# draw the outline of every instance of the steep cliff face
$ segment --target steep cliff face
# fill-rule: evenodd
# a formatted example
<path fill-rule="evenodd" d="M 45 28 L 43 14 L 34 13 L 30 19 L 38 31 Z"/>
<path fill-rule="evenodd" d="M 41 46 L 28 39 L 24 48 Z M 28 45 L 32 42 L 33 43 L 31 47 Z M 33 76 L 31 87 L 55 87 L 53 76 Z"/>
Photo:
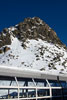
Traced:
<path fill-rule="evenodd" d="M 54 72 L 59 73 L 63 73 L 67 71 L 67 51 L 66 47 L 61 41 L 58 37 L 55 31 L 49 27 L 46 23 L 39 18 L 37 17 L 33 17 L 35 18 L 28 18 L 24 19 L 24 21 L 12 27 L 8 28 L 6 28 L 1 32 L 0 37 L 0 64 L 2 65 L 13 66 L 17 67 L 28 68 L 28 69 L 30 68 L 39 70 L 44 71 L 52 71 L 54 74 Z"/>

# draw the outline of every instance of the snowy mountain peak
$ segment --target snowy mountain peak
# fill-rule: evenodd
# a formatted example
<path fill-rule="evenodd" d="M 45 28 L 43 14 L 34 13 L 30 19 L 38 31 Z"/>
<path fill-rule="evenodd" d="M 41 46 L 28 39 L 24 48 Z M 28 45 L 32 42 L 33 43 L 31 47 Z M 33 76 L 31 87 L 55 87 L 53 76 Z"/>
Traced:
<path fill-rule="evenodd" d="M 57 36 L 56 32 L 52 31 L 54 30 L 52 29 L 43 21 L 39 18 L 38 17 L 34 17 L 32 18 L 28 18 L 24 19 L 24 21 L 18 24 L 13 27 L 3 29 L 2 33 L 1 31 L 0 42 L 1 40 L 0 47 L 1 47 L 7 44 L 7 45 L 11 43 L 10 38 L 11 33 L 12 35 L 17 37 L 19 40 L 24 42 L 28 39 L 40 39 L 56 44 L 63 45 L 63 44 Z M 9 39 L 6 38 L 7 36 L 8 38 Z"/>
<path fill-rule="evenodd" d="M 46 23 L 39 18 L 37 17 L 33 17 L 35 18 L 28 18 L 24 19 L 24 21 L 12 27 L 3 29 L 3 30 L 0 35 L 0 63 L 1 65 L 10 66 L 20 67 L 23 68 L 39 70 L 47 72 L 48 71 L 54 73 L 66 73 L 67 71 L 67 49 L 65 49 L 66 47 L 60 40 L 57 36 L 56 32 L 49 27 Z"/>

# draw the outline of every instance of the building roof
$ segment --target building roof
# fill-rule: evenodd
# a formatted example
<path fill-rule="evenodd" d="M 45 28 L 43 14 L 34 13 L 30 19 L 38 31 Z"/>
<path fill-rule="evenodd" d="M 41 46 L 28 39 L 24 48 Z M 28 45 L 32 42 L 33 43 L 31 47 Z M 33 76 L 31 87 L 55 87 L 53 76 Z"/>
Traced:
<path fill-rule="evenodd" d="M 62 75 L 64 74 L 56 75 L 55 73 L 55 75 L 47 73 L 46 74 L 43 70 L 43 72 L 41 71 L 28 69 L 23 69 L 14 67 L 0 66 L 0 76 L 4 76 L 2 77 L 6 76 L 13 77 L 25 78 L 28 78 L 41 79 L 56 80 L 57 80 L 57 79 L 59 75 L 59 80 L 63 81 L 67 81 L 67 75 L 66 74 Z"/>

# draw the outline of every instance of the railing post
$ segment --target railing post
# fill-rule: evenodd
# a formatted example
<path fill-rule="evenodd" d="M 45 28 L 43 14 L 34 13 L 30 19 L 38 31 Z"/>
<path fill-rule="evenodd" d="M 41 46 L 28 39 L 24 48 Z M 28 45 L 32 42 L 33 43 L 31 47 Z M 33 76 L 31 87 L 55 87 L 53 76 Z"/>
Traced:
<path fill-rule="evenodd" d="M 36 100 L 37 100 L 37 86 L 36 88 Z"/>
<path fill-rule="evenodd" d="M 18 100 L 19 100 L 19 84 L 17 78 L 15 76 L 15 80 L 18 87 Z"/>
<path fill-rule="evenodd" d="M 19 100 L 19 85 L 18 87 L 18 100 Z"/>
<path fill-rule="evenodd" d="M 50 86 L 50 100 L 52 100 L 52 88 Z"/>

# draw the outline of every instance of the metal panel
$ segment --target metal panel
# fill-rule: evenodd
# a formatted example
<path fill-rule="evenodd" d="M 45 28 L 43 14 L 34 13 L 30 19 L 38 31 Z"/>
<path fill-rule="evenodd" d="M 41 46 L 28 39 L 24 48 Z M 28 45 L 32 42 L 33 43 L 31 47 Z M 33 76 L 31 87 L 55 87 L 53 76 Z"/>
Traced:
<path fill-rule="evenodd" d="M 67 81 L 67 77 L 60 76 L 59 79 L 61 81 Z"/>

